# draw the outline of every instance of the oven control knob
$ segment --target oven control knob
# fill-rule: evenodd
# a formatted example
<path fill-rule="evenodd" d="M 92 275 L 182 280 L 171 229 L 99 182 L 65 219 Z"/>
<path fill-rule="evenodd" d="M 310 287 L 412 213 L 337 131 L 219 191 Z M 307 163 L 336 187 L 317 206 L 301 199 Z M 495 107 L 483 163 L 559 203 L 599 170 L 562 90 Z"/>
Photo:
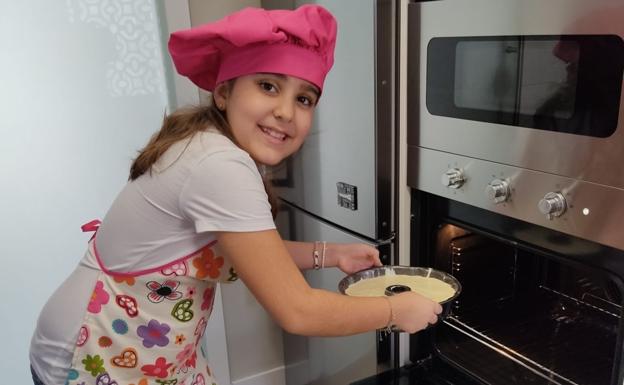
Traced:
<path fill-rule="evenodd" d="M 497 204 L 504 202 L 509 198 L 510 194 L 509 184 L 506 180 L 495 179 L 487 185 L 485 190 L 486 194 L 490 200 Z"/>
<path fill-rule="evenodd" d="M 566 211 L 567 205 L 565 197 L 561 193 L 549 192 L 539 201 L 538 205 L 538 209 L 550 219 L 554 217 L 558 217 Z"/>
<path fill-rule="evenodd" d="M 446 171 L 441 177 L 441 181 L 443 185 L 449 188 L 457 189 L 461 187 L 465 181 L 465 179 L 462 170 L 455 168 L 453 168 Z"/>

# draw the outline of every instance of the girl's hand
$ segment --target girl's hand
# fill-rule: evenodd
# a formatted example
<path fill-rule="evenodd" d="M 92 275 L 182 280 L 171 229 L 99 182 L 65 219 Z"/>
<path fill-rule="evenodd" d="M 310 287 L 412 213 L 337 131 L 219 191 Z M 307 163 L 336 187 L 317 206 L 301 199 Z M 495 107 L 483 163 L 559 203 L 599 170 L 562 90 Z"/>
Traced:
<path fill-rule="evenodd" d="M 334 244 L 328 245 L 328 249 L 327 251 L 335 261 L 335 266 L 347 274 L 351 274 L 375 266 L 383 266 L 379 258 L 379 251 L 375 248 L 369 245 L 360 243 L 354 243 L 352 244 Z"/>
<path fill-rule="evenodd" d="M 410 291 L 387 297 L 391 302 L 394 319 L 394 325 L 404 331 L 410 333 L 414 333 L 424 329 L 430 324 L 435 324 L 438 320 L 438 316 L 443 310 L 441 305 L 415 292 Z"/>

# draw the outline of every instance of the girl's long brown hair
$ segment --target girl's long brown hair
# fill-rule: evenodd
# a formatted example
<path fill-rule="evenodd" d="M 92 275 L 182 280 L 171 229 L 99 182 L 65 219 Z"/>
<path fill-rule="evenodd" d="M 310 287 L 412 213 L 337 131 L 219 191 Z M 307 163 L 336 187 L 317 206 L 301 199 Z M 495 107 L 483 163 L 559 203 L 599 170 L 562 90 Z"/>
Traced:
<path fill-rule="evenodd" d="M 139 151 L 139 155 L 134 160 L 130 169 L 129 180 L 133 181 L 145 173 L 150 172 L 153 164 L 176 142 L 189 138 L 196 133 L 205 130 L 210 127 L 214 127 L 235 143 L 237 143 L 233 136 L 229 125 L 223 112 L 216 108 L 212 101 L 209 105 L 181 108 L 164 117 L 161 129 L 153 135 L 145 147 Z M 269 180 L 263 175 L 262 177 L 265 189 L 268 196 L 272 214 L 274 219 L 277 213 L 278 202 Z"/>

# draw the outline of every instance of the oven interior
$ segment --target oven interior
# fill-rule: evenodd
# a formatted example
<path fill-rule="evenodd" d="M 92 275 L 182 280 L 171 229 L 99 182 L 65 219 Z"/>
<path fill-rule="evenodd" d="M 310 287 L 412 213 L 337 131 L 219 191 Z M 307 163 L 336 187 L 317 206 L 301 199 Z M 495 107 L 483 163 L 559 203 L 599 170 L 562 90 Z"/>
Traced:
<path fill-rule="evenodd" d="M 477 384 L 617 384 L 621 376 L 621 322 L 622 290 L 616 275 L 601 266 L 601 259 L 607 259 L 601 248 L 581 240 L 523 223 L 513 223 L 501 218 L 484 219 L 482 213 L 476 212 L 484 223 L 497 223 L 490 230 L 451 217 L 447 202 L 443 204 L 447 208 L 437 215 L 424 215 L 430 221 L 421 225 L 420 244 L 416 245 L 422 258 L 412 256 L 412 264 L 427 265 L 449 272 L 462 283 L 462 292 L 453 305 L 450 316 L 428 333 L 418 333 L 412 337 L 410 360 L 425 363 L 433 357 L 457 369 Z"/>

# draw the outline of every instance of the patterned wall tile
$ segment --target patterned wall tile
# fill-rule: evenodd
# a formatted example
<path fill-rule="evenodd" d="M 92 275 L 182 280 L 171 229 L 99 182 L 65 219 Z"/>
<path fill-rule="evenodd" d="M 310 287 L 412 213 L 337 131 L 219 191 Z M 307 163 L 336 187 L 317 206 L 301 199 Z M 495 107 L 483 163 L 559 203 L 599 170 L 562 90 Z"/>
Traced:
<path fill-rule="evenodd" d="M 162 55 L 159 38 L 159 25 L 153 0 L 67 0 L 67 7 L 70 23 L 80 22 L 92 25 L 96 28 L 105 29 L 114 37 L 116 56 L 108 63 L 105 75 L 110 94 L 114 96 L 129 96 L 159 93 L 164 91 L 164 78 L 162 62 Z"/>

